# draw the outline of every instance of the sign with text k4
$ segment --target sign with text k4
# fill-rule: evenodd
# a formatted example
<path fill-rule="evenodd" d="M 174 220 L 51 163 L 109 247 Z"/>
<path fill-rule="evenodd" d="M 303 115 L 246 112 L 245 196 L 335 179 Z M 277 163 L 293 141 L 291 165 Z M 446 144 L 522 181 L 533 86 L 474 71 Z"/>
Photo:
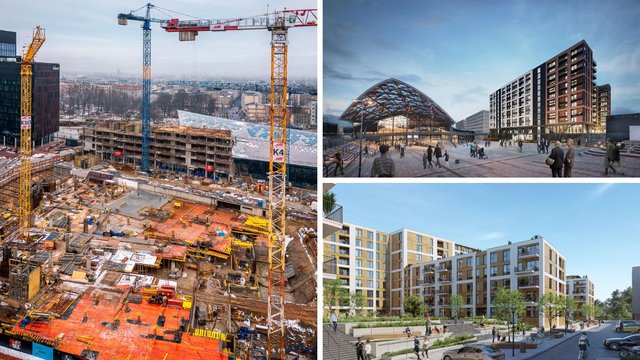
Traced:
<path fill-rule="evenodd" d="M 274 162 L 283 163 L 285 159 L 285 144 L 282 142 L 274 142 L 273 147 L 273 160 Z"/>

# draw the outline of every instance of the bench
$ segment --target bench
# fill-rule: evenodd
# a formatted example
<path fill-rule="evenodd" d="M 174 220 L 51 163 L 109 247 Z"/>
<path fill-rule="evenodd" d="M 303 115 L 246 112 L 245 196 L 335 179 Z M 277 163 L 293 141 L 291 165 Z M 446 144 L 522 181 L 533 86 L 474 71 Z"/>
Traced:
<path fill-rule="evenodd" d="M 366 335 L 362 335 L 360 338 L 374 340 L 372 339 L 381 340 L 405 339 L 408 338 L 406 333 L 399 333 L 397 334 L 384 334 Z M 411 339 L 415 336 L 422 337 L 422 333 L 419 331 L 414 331 L 411 335 Z"/>

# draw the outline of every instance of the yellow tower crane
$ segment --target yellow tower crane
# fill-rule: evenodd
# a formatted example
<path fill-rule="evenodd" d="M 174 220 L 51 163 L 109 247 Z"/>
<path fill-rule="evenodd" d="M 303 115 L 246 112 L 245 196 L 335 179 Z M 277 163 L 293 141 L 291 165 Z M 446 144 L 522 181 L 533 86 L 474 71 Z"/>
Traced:
<path fill-rule="evenodd" d="M 24 51 L 21 66 L 21 108 L 20 153 L 19 218 L 19 227 L 20 235 L 24 241 L 29 241 L 29 234 L 31 226 L 31 167 L 32 145 L 32 121 L 31 117 L 32 111 L 32 65 L 36 54 L 43 44 L 45 40 L 45 31 L 37 25 L 33 33 L 31 44 Z"/>

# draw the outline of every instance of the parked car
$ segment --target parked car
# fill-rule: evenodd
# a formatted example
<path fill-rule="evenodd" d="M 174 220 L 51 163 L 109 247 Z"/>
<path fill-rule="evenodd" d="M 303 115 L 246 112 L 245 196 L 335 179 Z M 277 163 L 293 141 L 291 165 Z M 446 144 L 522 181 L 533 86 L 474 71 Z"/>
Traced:
<path fill-rule="evenodd" d="M 505 360 L 505 354 L 500 350 L 494 347 L 486 345 L 475 344 L 473 345 L 468 345 L 456 350 L 451 350 L 444 352 L 443 356 L 443 360 Z"/>
<path fill-rule="evenodd" d="M 605 340 L 604 343 L 605 348 L 616 351 L 620 350 L 621 346 L 631 347 L 633 346 L 640 345 L 640 334 L 630 335 L 625 337 L 615 338 L 610 338 Z"/>
<path fill-rule="evenodd" d="M 615 328 L 616 333 L 617 332 L 640 332 L 640 322 L 633 320 L 623 320 L 618 323 Z M 621 324 L 624 325 L 621 330 Z"/>

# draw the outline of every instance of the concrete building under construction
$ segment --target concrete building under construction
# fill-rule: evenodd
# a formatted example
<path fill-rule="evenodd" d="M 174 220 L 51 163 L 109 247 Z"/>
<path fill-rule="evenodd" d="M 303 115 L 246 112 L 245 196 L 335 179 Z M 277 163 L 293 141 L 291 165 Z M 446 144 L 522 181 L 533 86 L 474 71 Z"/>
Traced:
<path fill-rule="evenodd" d="M 150 144 L 150 163 L 151 169 L 168 170 L 201 176 L 227 175 L 231 172 L 232 156 L 232 138 L 230 130 L 218 129 L 202 129 L 180 126 L 154 126 L 151 131 Z M 84 149 L 95 153 L 98 158 L 104 161 L 116 161 L 135 167 L 140 165 L 142 150 L 142 134 L 140 122 L 121 121 L 83 128 Z"/>

